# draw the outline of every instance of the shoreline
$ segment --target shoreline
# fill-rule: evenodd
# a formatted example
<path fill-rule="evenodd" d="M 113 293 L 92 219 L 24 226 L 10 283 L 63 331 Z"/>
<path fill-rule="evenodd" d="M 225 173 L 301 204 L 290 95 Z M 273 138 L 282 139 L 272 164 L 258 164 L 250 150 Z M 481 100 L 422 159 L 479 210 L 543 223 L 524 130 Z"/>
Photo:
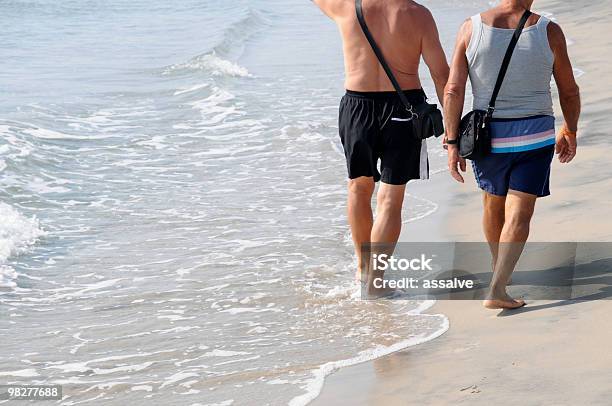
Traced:
<path fill-rule="evenodd" d="M 329 362 L 322 365 L 313 372 L 314 377 L 307 385 L 305 389 L 306 393 L 293 398 L 288 404 L 290 406 L 302 406 L 310 404 L 319 397 L 325 384 L 327 377 L 336 372 L 342 368 L 347 368 L 370 362 L 374 362 L 381 358 L 398 352 L 405 351 L 411 348 L 428 342 L 434 340 L 443 335 L 449 330 L 449 323 L 447 317 L 441 329 L 427 336 L 412 337 L 387 347 L 378 347 L 358 353 L 355 357 L 347 359 Z M 412 311 L 421 315 L 433 317 L 446 317 L 441 314 L 422 313 L 429 310 L 437 304 L 432 300 L 427 300 L 417 309 Z"/>
<path fill-rule="evenodd" d="M 530 404 L 607 404 L 612 396 L 612 389 L 604 372 L 612 363 L 612 356 L 607 348 L 612 337 L 612 329 L 604 324 L 612 310 L 612 302 L 607 300 L 591 301 L 562 300 L 558 301 L 529 301 L 525 308 L 513 311 L 496 311 L 483 309 L 479 301 L 438 301 L 428 312 L 444 314 L 450 321 L 450 330 L 431 341 L 366 362 L 339 370 L 326 378 L 321 393 L 310 405 L 344 404 L 357 405 L 453 404 L 458 403 L 487 405 L 510 400 Z M 612 199 L 612 170 L 604 164 L 610 160 L 602 146 L 606 135 L 605 112 L 612 104 L 612 99 L 603 89 L 610 88 L 612 64 L 600 59 L 610 45 L 605 35 L 607 17 L 612 16 L 612 6 L 589 3 L 576 12 L 575 7 L 556 0 L 540 0 L 535 4 L 537 10 L 559 22 L 566 35 L 575 72 L 583 72 L 577 79 L 581 88 L 584 107 L 580 125 L 578 156 L 570 165 L 561 165 L 555 159 L 551 181 L 552 196 L 538 201 L 530 241 L 612 241 L 612 222 L 608 220 Z M 433 175 L 429 182 L 417 182 L 408 186 L 407 192 L 422 196 L 432 196 L 439 209 L 428 217 L 404 224 L 400 242 L 445 241 L 485 241 L 481 229 L 481 199 L 469 164 L 465 185 L 458 184 L 445 172 Z M 558 98 L 554 97 L 558 128 L 562 120 Z"/>

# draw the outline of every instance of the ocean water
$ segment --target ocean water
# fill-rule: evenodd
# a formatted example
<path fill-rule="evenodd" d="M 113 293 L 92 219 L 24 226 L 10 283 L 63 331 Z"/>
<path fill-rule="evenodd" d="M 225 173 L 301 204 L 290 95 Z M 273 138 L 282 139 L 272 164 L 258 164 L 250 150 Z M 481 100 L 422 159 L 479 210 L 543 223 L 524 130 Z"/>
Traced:
<path fill-rule="evenodd" d="M 335 27 L 309 1 L 247 0 L 167 3 L 160 1 L 9 0 L 0 2 L 0 93 L 0 382 L 64 384 L 64 404 L 264 405 L 305 404 L 319 393 L 325 376 L 341 367 L 377 357 L 437 337 L 449 327 L 445 316 L 421 314 L 432 303 L 403 300 L 388 302 L 361 302 L 353 280 L 353 257 L 345 213 L 345 168 L 337 131 L 337 105 L 342 93 L 342 54 Z M 446 50 L 450 52 L 455 33 L 462 20 L 488 3 L 483 1 L 430 1 Z M 408 192 L 405 222 L 418 221 L 436 210 L 437 202 Z M 434 141 L 430 146 L 432 173 L 444 171 L 443 151 Z M 423 80 L 427 92 L 435 100 L 431 80 Z"/>

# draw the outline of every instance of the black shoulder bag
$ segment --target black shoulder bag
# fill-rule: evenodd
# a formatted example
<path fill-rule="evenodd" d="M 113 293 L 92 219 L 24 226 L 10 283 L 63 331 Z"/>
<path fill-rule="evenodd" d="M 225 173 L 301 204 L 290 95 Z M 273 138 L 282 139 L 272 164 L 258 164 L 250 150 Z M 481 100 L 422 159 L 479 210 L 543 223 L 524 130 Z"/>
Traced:
<path fill-rule="evenodd" d="M 461 121 L 458 141 L 460 157 L 467 159 L 475 160 L 483 158 L 490 153 L 491 145 L 490 124 L 495 108 L 495 104 L 513 54 L 515 48 L 526 23 L 532 13 L 528 9 L 523 15 L 507 49 L 498 76 L 487 110 L 474 110 L 464 116 Z"/>
<path fill-rule="evenodd" d="M 438 137 L 444 133 L 442 115 L 436 104 L 429 104 L 425 102 L 417 106 L 413 106 L 409 101 L 397 81 L 367 26 L 363 13 L 362 4 L 362 0 L 356 0 L 355 2 L 357 17 L 363 32 L 396 91 L 402 103 L 410 114 L 415 136 L 420 139 L 425 139 L 434 136 Z"/>

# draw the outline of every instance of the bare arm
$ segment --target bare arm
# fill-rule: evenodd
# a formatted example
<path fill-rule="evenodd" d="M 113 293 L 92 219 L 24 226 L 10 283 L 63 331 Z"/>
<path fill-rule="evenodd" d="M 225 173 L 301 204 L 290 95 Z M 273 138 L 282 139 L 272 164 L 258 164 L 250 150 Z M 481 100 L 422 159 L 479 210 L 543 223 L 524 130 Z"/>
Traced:
<path fill-rule="evenodd" d="M 466 54 L 472 31 L 472 25 L 471 20 L 466 20 L 459 31 L 457 39 L 448 81 L 445 90 L 444 112 L 446 136 L 448 140 L 458 140 L 460 122 L 464 104 L 465 92 L 469 69 Z M 459 164 L 461 170 L 465 172 L 466 166 L 465 160 L 460 158 L 458 154 L 458 145 L 448 145 L 449 169 L 452 176 L 459 182 L 463 183 L 464 180 L 457 168 Z"/>
<path fill-rule="evenodd" d="M 465 92 L 467 80 L 469 73 L 468 63 L 466 53 L 471 35 L 472 28 L 471 20 L 466 20 L 460 29 L 457 37 L 455 49 L 451 65 L 449 78 L 445 90 L 445 100 L 444 109 L 445 115 L 446 135 L 449 140 L 454 140 L 458 138 L 459 126 L 464 104 Z"/>
<path fill-rule="evenodd" d="M 444 52 L 440 42 L 438 30 L 434 19 L 429 10 L 426 10 L 426 24 L 421 46 L 423 58 L 428 67 L 435 85 L 437 95 L 441 104 L 444 105 L 444 87 L 448 79 L 449 73 L 449 66 Z"/>
<path fill-rule="evenodd" d="M 558 24 L 551 22 L 548 26 L 548 36 L 550 45 L 554 55 L 553 75 L 558 88 L 561 106 L 565 122 L 557 137 L 556 151 L 559 156 L 560 163 L 568 163 L 576 156 L 577 145 L 576 138 L 578 127 L 578 122 L 581 110 L 580 92 L 574 76 L 571 62 L 567 50 L 567 46 L 565 37 L 561 28 Z"/>
<path fill-rule="evenodd" d="M 555 80 L 559 91 L 560 101 L 566 125 L 570 131 L 576 132 L 581 109 L 580 95 L 579 88 L 574 77 L 572 65 L 568 54 L 565 36 L 561 28 L 558 24 L 551 22 L 548 27 L 549 42 L 554 55 L 554 62 L 553 71 Z"/>

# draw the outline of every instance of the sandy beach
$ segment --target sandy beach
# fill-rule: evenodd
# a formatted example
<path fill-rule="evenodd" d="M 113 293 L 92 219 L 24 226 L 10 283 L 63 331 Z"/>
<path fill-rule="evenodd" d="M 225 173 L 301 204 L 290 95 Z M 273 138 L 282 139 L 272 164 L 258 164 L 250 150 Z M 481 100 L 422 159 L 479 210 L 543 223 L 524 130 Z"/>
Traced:
<path fill-rule="evenodd" d="M 486 405 L 509 402 L 527 405 L 574 405 L 578 404 L 607 405 L 612 394 L 612 387 L 609 376 L 612 363 L 609 344 L 612 339 L 612 324 L 609 320 L 612 304 L 610 300 L 582 301 L 529 301 L 526 307 L 517 311 L 496 311 L 483 309 L 479 301 L 439 301 L 428 313 L 445 315 L 449 318 L 450 329 L 437 339 L 379 359 L 340 370 L 327 378 L 322 393 L 311 405 L 444 405 L 455 404 Z M 445 217 L 451 217 L 448 209 L 442 209 L 426 221 L 409 224 L 402 241 L 418 241 L 418 236 L 427 235 L 434 241 L 439 239 L 481 240 L 479 232 L 479 205 L 478 192 L 464 193 L 464 189 L 449 178 L 443 176 L 435 179 L 436 191 L 453 190 L 448 199 L 457 198 L 466 201 L 465 205 L 472 208 L 470 228 L 462 228 L 459 219 L 454 223 L 458 226 L 444 233 L 438 223 Z M 554 215 L 551 210 L 549 219 L 541 208 L 537 235 L 540 241 L 555 241 L 551 228 L 568 220 L 564 215 Z M 607 292 L 608 299 L 612 297 L 612 292 Z"/>
<path fill-rule="evenodd" d="M 484 312 L 478 302 L 465 302 L 447 301 L 438 303 L 434 309 L 448 316 L 451 322 L 450 330 L 441 337 L 423 345 L 368 363 L 345 369 L 329 377 L 321 395 L 313 404 L 318 405 L 340 404 L 353 405 L 404 405 L 409 404 L 432 405 L 467 404 L 487 405 L 508 402 L 527 405 L 574 405 L 579 404 L 608 405 L 612 390 L 610 385 L 609 370 L 612 360 L 608 347 L 612 334 L 611 327 L 605 328 L 603 324 L 609 318 L 610 302 L 545 302 L 531 303 L 519 312 Z"/>
<path fill-rule="evenodd" d="M 312 405 L 342 404 L 353 405 L 459 404 L 484 405 L 512 402 L 527 405 L 609 404 L 612 394 L 610 378 L 612 327 L 609 316 L 612 306 L 610 300 L 576 301 L 529 301 L 525 308 L 513 312 L 484 310 L 479 301 L 439 301 L 429 312 L 446 314 L 450 322 L 450 330 L 437 339 L 371 362 L 340 370 L 328 378 L 322 392 Z M 612 64 L 609 37 L 606 32 L 612 12 L 612 6 L 604 2 L 565 2 L 542 0 L 535 3 L 535 10 L 548 13 L 562 26 L 568 39 L 570 53 L 582 91 L 583 113 L 580 128 L 578 157 L 569 165 L 554 164 L 551 182 L 552 196 L 538 201 L 530 241 L 612 241 L 612 228 L 609 212 L 612 202 L 612 175 L 604 139 L 608 134 L 606 122 L 612 99 L 609 93 Z M 401 241 L 484 241 L 480 223 L 481 203 L 472 172 L 468 171 L 465 185 L 456 184 L 446 173 L 435 174 L 430 182 L 409 185 L 411 189 L 440 201 L 438 212 L 428 218 L 405 225 Z M 560 124 L 560 108 L 557 101 L 556 110 Z M 607 289 L 600 297 L 612 297 Z"/>

